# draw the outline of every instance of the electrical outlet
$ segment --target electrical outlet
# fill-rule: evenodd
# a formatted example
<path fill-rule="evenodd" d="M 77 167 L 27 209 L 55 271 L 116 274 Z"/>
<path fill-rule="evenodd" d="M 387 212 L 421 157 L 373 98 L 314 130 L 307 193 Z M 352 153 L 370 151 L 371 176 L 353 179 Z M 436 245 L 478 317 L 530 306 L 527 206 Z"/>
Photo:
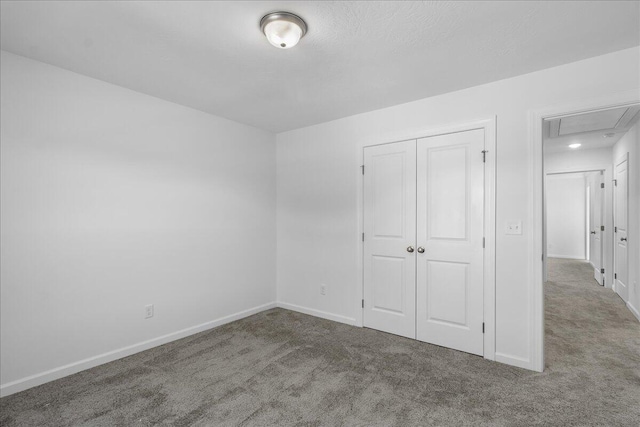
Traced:
<path fill-rule="evenodd" d="M 320 294 L 322 295 L 326 295 L 326 286 L 325 284 L 321 284 L 320 289 Z"/>
<path fill-rule="evenodd" d="M 154 316 L 154 305 L 152 304 L 145 306 L 145 318 L 150 318 Z"/>

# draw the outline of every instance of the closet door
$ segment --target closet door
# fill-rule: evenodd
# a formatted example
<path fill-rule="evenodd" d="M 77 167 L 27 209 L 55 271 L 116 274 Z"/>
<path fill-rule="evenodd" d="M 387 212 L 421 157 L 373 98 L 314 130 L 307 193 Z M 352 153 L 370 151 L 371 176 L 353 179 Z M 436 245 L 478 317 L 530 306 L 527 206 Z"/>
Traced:
<path fill-rule="evenodd" d="M 383 331 L 415 339 L 415 271 L 416 201 L 416 140 L 364 148 L 364 326 Z"/>
<path fill-rule="evenodd" d="M 419 139 L 417 145 L 417 338 L 423 341 L 483 356 L 483 251 L 484 171 L 483 155 L 484 145 L 484 130 L 480 129 Z"/>

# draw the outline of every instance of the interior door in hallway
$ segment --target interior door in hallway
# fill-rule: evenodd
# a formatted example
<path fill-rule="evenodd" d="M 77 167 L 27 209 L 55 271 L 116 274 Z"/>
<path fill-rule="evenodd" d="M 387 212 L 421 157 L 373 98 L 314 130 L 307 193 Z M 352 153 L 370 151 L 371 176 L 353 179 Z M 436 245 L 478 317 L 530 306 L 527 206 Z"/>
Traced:
<path fill-rule="evenodd" d="M 427 342 L 483 356 L 483 293 L 484 252 L 483 245 L 484 191 L 484 130 L 479 129 L 419 139 L 417 145 L 417 339 Z"/>
<path fill-rule="evenodd" d="M 615 252 L 614 277 L 615 292 L 626 302 L 628 301 L 628 246 L 627 242 L 628 234 L 628 160 L 626 156 L 616 162 L 615 168 L 614 197 L 614 237 L 615 241 L 614 248 Z"/>
<path fill-rule="evenodd" d="M 364 148 L 364 314 L 363 326 L 415 339 L 415 280 L 416 172 L 416 140 L 369 147 Z"/>
<path fill-rule="evenodd" d="M 603 177 L 602 171 L 595 172 L 595 184 L 592 189 L 591 204 L 590 208 L 591 212 L 590 216 L 591 220 L 591 232 L 590 237 L 591 259 L 594 269 L 594 276 L 600 285 L 603 285 L 603 274 L 600 272 L 603 267 L 602 256 L 603 252 L 602 231 L 601 229 L 604 224 L 603 217 L 604 198 Z"/>

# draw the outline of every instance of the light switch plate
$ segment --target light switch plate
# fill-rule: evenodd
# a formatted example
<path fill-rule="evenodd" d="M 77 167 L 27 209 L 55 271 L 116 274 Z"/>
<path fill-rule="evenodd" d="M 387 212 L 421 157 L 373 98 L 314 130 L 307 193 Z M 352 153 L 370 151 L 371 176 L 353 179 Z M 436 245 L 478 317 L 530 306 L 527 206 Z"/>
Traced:
<path fill-rule="evenodd" d="M 507 221 L 506 226 L 506 234 L 509 235 L 522 235 L 522 221 Z"/>

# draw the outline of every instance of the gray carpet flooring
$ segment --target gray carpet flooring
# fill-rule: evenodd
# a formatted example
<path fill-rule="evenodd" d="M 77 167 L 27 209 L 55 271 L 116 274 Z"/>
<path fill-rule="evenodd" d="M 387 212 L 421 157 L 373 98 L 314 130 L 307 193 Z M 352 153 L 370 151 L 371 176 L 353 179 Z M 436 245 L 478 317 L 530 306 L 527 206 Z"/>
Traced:
<path fill-rule="evenodd" d="M 415 425 L 496 426 L 640 426 L 640 325 L 614 293 L 597 285 L 587 264 L 578 261 L 552 260 L 546 292 L 546 371 L 537 373 L 485 360 L 475 356 L 371 330 L 357 328 L 280 309 L 272 310 L 0 399 L 1 426 L 145 426 L 149 425 L 200 426 L 403 426 Z"/>

